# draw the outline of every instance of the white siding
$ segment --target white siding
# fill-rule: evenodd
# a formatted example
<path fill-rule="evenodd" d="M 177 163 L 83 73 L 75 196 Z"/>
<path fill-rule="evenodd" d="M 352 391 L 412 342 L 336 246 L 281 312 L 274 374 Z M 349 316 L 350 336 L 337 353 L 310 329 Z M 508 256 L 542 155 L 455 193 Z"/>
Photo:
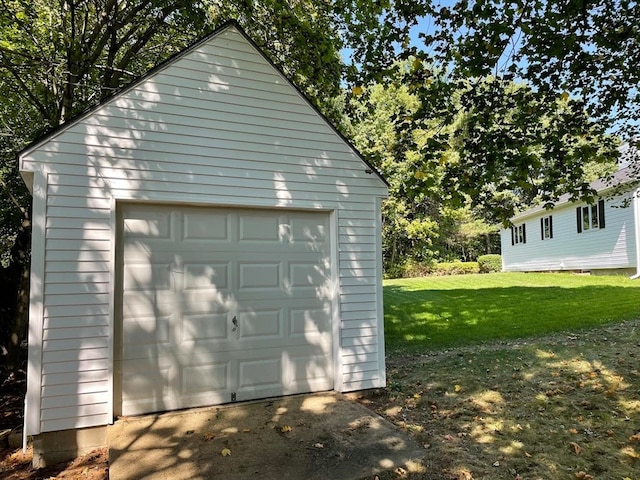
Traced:
<path fill-rule="evenodd" d="M 605 229 L 590 229 L 578 234 L 577 227 L 576 208 L 585 204 L 566 204 L 549 211 L 544 211 L 528 217 L 512 220 L 515 225 L 526 224 L 526 243 L 512 245 L 510 229 L 502 230 L 501 235 L 503 271 L 537 271 L 582 270 L 633 268 L 637 266 L 636 241 L 636 230 L 633 207 L 620 208 L 624 199 L 632 198 L 630 193 L 624 196 L 605 200 Z M 553 238 L 541 240 L 540 218 L 552 215 Z"/>
<path fill-rule="evenodd" d="M 39 209 L 46 209 L 42 271 L 33 273 L 43 281 L 42 305 L 31 308 L 33 316 L 41 309 L 41 328 L 30 341 L 31 354 L 38 352 L 32 341 L 42 342 L 41 364 L 36 356 L 30 369 L 28 434 L 109 423 L 112 410 L 113 333 L 116 320 L 113 316 L 115 199 L 186 204 L 302 208 L 332 210 L 337 212 L 337 248 L 340 330 L 336 386 L 343 391 L 383 385 L 385 376 L 382 337 L 382 312 L 379 306 L 381 268 L 379 262 L 379 215 L 374 198 L 386 196 L 386 188 L 377 176 L 365 173 L 366 165 L 282 76 L 232 26 L 35 147 L 20 158 L 22 171 L 41 171 L 47 179 L 45 192 L 33 202 L 45 202 Z"/>

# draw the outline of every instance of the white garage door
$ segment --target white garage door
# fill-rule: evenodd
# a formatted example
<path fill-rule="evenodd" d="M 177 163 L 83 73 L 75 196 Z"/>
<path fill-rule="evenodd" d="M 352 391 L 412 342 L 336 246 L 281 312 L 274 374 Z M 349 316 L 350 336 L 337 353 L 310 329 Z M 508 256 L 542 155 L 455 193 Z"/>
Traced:
<path fill-rule="evenodd" d="M 118 333 L 116 373 L 119 377 L 122 400 L 121 414 L 128 415 L 329 389 L 333 388 L 330 250 L 328 213 L 322 212 L 282 211 L 187 207 L 124 205 L 120 211 L 120 252 L 122 264 L 122 323 Z"/>

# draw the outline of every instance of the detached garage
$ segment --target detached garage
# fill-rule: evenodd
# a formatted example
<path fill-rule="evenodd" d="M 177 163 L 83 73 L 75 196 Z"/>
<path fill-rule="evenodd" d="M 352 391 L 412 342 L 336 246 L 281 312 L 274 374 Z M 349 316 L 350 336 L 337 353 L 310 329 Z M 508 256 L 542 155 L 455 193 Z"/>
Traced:
<path fill-rule="evenodd" d="M 259 50 L 236 23 L 229 23 L 117 94 L 28 147 L 19 157 L 22 174 L 33 194 L 33 234 L 28 377 L 25 435 L 35 435 L 37 454 L 53 458 L 71 443 L 75 453 L 96 444 L 115 417 L 322 390 L 346 391 L 385 386 L 382 290 L 380 201 L 388 194 L 384 180 Z"/>

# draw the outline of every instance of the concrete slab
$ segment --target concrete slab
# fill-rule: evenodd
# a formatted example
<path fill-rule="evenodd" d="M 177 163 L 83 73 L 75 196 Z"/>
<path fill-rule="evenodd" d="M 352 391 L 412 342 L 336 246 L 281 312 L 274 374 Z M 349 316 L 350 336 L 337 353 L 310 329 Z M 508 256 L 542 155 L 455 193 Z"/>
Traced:
<path fill-rule="evenodd" d="M 263 401 L 120 419 L 108 431 L 110 480 L 133 479 L 213 479 L 238 480 L 259 478 L 263 480 L 276 479 L 340 480 L 358 479 L 401 466 L 410 471 L 418 467 L 425 451 L 416 442 L 375 413 L 335 392 L 288 397 Z"/>

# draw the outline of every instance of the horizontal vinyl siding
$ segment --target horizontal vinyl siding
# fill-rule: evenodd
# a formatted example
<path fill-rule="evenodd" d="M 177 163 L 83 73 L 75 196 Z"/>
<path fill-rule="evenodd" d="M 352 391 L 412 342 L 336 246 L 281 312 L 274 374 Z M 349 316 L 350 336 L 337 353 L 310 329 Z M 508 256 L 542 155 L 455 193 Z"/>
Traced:
<path fill-rule="evenodd" d="M 386 196 L 386 189 L 377 176 L 365 173 L 367 165 L 236 31 L 227 31 L 174 63 L 67 128 L 22 159 L 23 170 L 40 168 L 48 172 L 41 400 L 41 430 L 48 431 L 109 423 L 112 333 L 112 286 L 113 199 L 184 204 L 309 208 L 337 210 L 338 267 L 342 390 L 379 386 L 382 379 L 378 345 L 377 278 L 382 274 L 377 268 L 375 197 Z"/>
<path fill-rule="evenodd" d="M 635 267 L 637 263 L 635 247 L 635 231 L 632 207 L 619 208 L 623 199 L 629 197 L 626 193 L 622 198 L 606 199 L 605 204 L 605 228 L 589 230 L 577 233 L 576 208 L 585 204 L 572 204 L 519 221 L 514 221 L 515 225 L 526 223 L 527 240 L 525 244 L 511 245 L 511 230 L 502 230 L 501 236 L 504 271 L 589 270 L 626 268 Z M 553 216 L 553 238 L 542 240 L 540 230 L 540 218 L 549 215 Z"/>

